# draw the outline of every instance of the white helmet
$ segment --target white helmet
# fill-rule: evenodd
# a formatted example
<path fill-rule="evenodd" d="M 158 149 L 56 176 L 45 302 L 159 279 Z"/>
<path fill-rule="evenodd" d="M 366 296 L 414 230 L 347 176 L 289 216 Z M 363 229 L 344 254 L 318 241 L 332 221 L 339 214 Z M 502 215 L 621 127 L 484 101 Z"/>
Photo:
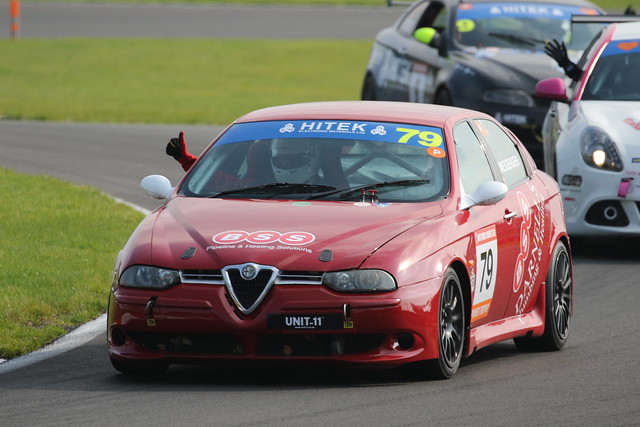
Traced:
<path fill-rule="evenodd" d="M 319 162 L 315 147 L 311 146 L 307 143 L 296 139 L 280 139 L 273 141 L 271 149 L 271 163 L 275 178 L 278 182 L 295 183 L 303 183 L 307 181 L 317 173 L 319 169 Z"/>

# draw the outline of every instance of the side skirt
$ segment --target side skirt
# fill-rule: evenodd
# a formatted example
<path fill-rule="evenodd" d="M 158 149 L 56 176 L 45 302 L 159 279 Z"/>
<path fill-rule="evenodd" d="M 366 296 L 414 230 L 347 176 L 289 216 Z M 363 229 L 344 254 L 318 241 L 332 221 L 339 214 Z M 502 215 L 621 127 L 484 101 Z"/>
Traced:
<path fill-rule="evenodd" d="M 495 343 L 522 336 L 540 336 L 544 333 L 545 323 L 545 305 L 546 283 L 541 283 L 535 307 L 531 312 L 492 322 L 474 328 L 469 331 L 469 342 L 464 356 L 468 356 L 480 349 Z"/>

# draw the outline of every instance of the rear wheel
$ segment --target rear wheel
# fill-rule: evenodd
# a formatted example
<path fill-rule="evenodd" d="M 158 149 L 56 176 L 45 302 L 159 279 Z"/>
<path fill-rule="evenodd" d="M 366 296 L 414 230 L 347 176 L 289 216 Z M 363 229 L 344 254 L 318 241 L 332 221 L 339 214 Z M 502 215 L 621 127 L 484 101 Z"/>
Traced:
<path fill-rule="evenodd" d="M 569 335 L 572 312 L 573 291 L 572 266 L 568 250 L 564 243 L 559 242 L 554 250 L 548 272 L 545 293 L 545 326 L 543 336 L 535 338 L 524 337 L 513 339 L 519 349 L 529 351 L 554 351 L 559 350 L 565 345 Z"/>
<path fill-rule="evenodd" d="M 464 344 L 465 332 L 465 310 L 461 284 L 458 276 L 454 269 L 449 268 L 446 274 L 440 296 L 439 309 L 438 341 L 439 357 L 428 362 L 428 372 L 430 376 L 435 379 L 447 379 L 453 376 L 457 370 L 461 361 Z"/>

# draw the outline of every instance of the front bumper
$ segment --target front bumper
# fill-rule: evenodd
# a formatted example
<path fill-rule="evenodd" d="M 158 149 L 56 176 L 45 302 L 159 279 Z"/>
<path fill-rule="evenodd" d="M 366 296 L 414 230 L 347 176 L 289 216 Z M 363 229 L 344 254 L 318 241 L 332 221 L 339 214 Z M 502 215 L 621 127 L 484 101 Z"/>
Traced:
<path fill-rule="evenodd" d="M 565 211 L 565 216 L 568 234 L 575 236 L 588 236 L 607 235 L 630 236 L 640 235 L 640 179 L 629 177 L 623 172 L 619 173 L 599 170 L 585 166 L 578 166 L 568 169 L 559 164 L 558 178 Z M 566 185 L 570 182 L 575 182 L 581 179 L 581 185 Z"/>
<path fill-rule="evenodd" d="M 120 287 L 110 295 L 108 319 L 108 344 L 110 357 L 121 361 L 178 364 L 255 361 L 294 361 L 392 366 L 438 357 L 438 338 L 437 312 L 440 284 L 436 279 L 383 294 L 338 294 L 321 286 L 303 285 L 274 286 L 261 306 L 248 317 L 243 316 L 234 306 L 224 286 L 185 284 L 158 293 Z"/>

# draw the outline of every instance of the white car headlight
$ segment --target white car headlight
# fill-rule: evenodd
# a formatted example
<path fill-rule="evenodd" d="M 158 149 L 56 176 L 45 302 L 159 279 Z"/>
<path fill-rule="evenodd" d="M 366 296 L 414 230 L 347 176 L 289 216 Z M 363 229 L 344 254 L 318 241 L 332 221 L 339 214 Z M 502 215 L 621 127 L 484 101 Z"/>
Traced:
<path fill-rule="evenodd" d="M 384 271 L 371 269 L 369 270 L 353 270 L 325 273 L 323 277 L 323 284 L 337 291 L 344 292 L 382 292 L 396 290 L 396 285 L 395 281 L 391 275 Z"/>
<path fill-rule="evenodd" d="M 615 144 L 606 132 L 599 128 L 595 127 L 587 127 L 582 133 L 580 140 L 582 157 L 586 164 L 595 168 L 614 171 L 620 171 L 624 168 Z"/>
<path fill-rule="evenodd" d="M 150 266 L 136 265 L 128 268 L 121 276 L 119 282 L 121 286 L 138 288 L 157 289 L 163 289 L 174 285 L 180 282 L 179 273 L 175 270 L 161 268 Z"/>
<path fill-rule="evenodd" d="M 484 102 L 525 107 L 531 108 L 535 106 L 535 104 L 531 96 L 526 92 L 522 90 L 512 89 L 495 89 L 493 90 L 488 90 L 483 93 L 482 99 Z"/>

